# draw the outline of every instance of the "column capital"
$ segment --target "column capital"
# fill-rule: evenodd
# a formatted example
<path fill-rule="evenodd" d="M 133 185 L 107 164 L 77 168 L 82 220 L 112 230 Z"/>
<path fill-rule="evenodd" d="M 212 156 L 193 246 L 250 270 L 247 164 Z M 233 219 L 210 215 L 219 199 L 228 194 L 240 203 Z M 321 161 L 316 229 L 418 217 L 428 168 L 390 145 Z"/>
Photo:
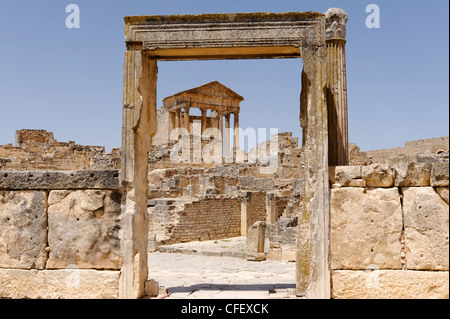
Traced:
<path fill-rule="evenodd" d="M 346 36 L 346 24 L 348 20 L 348 16 L 346 12 L 342 9 L 338 8 L 330 8 L 325 12 L 326 22 L 326 26 L 325 37 L 327 41 L 329 40 L 340 39 L 345 40 Z"/>

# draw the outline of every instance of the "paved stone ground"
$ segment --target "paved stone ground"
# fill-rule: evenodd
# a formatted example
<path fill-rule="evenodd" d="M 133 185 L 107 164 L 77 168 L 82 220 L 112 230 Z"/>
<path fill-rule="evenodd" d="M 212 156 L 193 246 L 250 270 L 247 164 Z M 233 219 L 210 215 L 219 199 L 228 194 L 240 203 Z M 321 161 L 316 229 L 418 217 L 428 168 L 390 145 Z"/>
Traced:
<path fill-rule="evenodd" d="M 239 255 L 245 240 L 241 237 L 233 239 L 204 242 L 193 242 L 185 244 L 177 244 L 172 251 L 179 253 L 154 252 L 149 254 L 149 278 L 156 281 L 170 293 L 169 299 L 196 299 L 238 299 L 295 298 L 295 263 L 289 262 L 269 260 L 259 262 L 247 260 L 243 258 L 231 257 L 226 254 Z"/>

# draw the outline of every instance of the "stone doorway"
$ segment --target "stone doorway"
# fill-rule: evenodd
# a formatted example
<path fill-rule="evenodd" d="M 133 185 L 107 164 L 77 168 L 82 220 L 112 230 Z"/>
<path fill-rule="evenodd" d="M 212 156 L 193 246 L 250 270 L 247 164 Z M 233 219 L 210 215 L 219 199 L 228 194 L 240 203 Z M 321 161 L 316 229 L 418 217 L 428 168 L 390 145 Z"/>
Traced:
<path fill-rule="evenodd" d="M 125 17 L 125 41 L 127 45 L 124 66 L 122 151 L 122 161 L 120 177 L 123 194 L 122 213 L 122 251 L 124 263 L 121 270 L 120 298 L 139 298 L 143 293 L 148 273 L 147 250 L 148 219 L 147 212 L 147 190 L 148 154 L 152 138 L 156 133 L 156 105 L 157 61 L 218 59 L 293 58 L 301 58 L 303 62 L 302 83 L 300 98 L 300 119 L 303 130 L 302 159 L 305 166 L 304 208 L 299 217 L 299 234 L 296 253 L 297 295 L 309 298 L 330 298 L 329 243 L 329 203 L 328 170 L 329 158 L 339 164 L 339 154 L 345 154 L 346 114 L 346 101 L 342 98 L 345 92 L 345 56 L 342 51 L 345 35 L 346 13 L 339 9 L 331 9 L 325 14 L 310 12 L 213 14 L 170 16 L 143 16 Z M 339 146 L 329 155 L 329 135 L 332 142 Z M 328 122 L 329 114 L 333 114 L 333 122 Z"/>

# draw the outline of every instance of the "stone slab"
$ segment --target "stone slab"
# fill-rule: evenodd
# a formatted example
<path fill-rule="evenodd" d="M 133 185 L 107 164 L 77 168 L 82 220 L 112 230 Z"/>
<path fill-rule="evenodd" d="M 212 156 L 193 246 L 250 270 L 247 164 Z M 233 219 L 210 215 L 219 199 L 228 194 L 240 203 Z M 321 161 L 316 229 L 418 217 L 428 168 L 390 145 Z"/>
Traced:
<path fill-rule="evenodd" d="M 429 186 L 430 184 L 431 164 L 427 163 L 419 163 L 412 162 L 408 163 L 395 164 L 394 168 L 396 172 L 395 182 L 395 186 Z"/>
<path fill-rule="evenodd" d="M 86 270 L 71 269 L 55 270 L 34 270 L 0 269 L 0 297 L 5 298 L 24 299 L 94 299 L 114 299 L 118 298 L 119 288 L 119 281 L 120 271 L 108 271 Z"/>
<path fill-rule="evenodd" d="M 354 179 L 361 179 L 361 166 L 331 166 L 333 167 L 329 167 L 329 173 L 330 185 L 336 184 L 340 184 L 342 186 L 352 186 L 350 185 Z"/>
<path fill-rule="evenodd" d="M 46 253 L 47 239 L 46 192 L 42 191 L 0 191 L 0 268 L 39 269 L 43 269 L 47 260 L 47 251 Z"/>
<path fill-rule="evenodd" d="M 116 190 L 120 188 L 119 177 L 119 172 L 116 170 L 83 170 L 61 171 L 16 171 L 0 170 L 0 189 L 19 190 L 46 190 L 69 189 L 107 189 Z"/>
<path fill-rule="evenodd" d="M 402 188 L 403 198 L 403 208 L 404 214 L 406 265 L 407 269 L 430 270 L 449 270 L 449 205 L 440 196 L 433 187 L 411 187 L 409 188 Z"/>
<path fill-rule="evenodd" d="M 368 166 L 362 166 L 362 179 L 366 180 L 367 187 L 390 187 L 394 186 L 395 177 L 395 173 L 394 169 L 387 164 L 380 164 L 372 164 Z"/>
<path fill-rule="evenodd" d="M 366 193 L 363 188 L 349 188 L 332 188 L 330 206 L 331 236 L 331 251 L 332 269 L 365 269 L 369 266 L 376 265 L 380 269 L 401 269 L 401 247 L 400 240 L 402 228 L 402 213 L 399 193 L 397 188 L 388 188 L 368 189 Z"/>
<path fill-rule="evenodd" d="M 121 196 L 119 192 L 98 190 L 72 191 L 66 190 L 62 191 L 50 191 L 49 196 L 48 219 L 49 231 L 48 235 L 49 257 L 47 264 L 47 269 L 58 269 L 65 268 L 71 265 L 75 265 L 79 268 L 108 269 L 120 269 L 121 265 L 120 241 L 119 237 L 121 206 Z"/>
<path fill-rule="evenodd" d="M 338 270 L 332 272 L 332 298 L 339 299 L 449 299 L 449 272 L 412 271 L 398 270 L 377 270 L 368 272 L 364 271 Z"/>
<path fill-rule="evenodd" d="M 443 161 L 441 162 L 437 162 L 432 164 L 431 175 L 431 186 L 449 186 L 449 162 L 447 161 Z"/>

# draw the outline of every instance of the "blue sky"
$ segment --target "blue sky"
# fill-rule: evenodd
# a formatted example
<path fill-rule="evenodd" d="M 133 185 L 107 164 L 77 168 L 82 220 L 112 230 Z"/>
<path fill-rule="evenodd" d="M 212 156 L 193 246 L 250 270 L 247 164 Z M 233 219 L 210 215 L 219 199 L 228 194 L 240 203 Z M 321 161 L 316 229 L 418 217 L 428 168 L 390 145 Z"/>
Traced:
<path fill-rule="evenodd" d="M 347 0 L 343 1 L 269 0 L 247 1 L 145 0 L 118 1 L 68 0 L 12 1 L 0 0 L 0 144 L 14 143 L 15 130 L 27 128 L 44 129 L 54 132 L 56 139 L 60 141 L 73 140 L 80 144 L 105 146 L 107 150 L 121 145 L 122 80 L 124 45 L 124 15 L 185 14 L 244 12 L 326 11 L 330 7 L 342 7 L 349 15 L 346 44 L 349 122 L 349 140 L 365 150 L 402 146 L 408 140 L 444 136 L 449 134 L 449 2 L 445 0 L 422 1 L 390 0 Z M 209 82 L 217 80 L 243 96 L 240 119 L 241 127 L 268 128 L 275 127 L 281 131 L 292 131 L 300 137 L 299 114 L 300 77 L 302 65 L 300 59 L 271 60 L 256 60 L 159 62 L 158 79 L 158 108 L 165 96 Z M 79 5 L 81 21 L 79 29 L 66 29 L 66 6 L 71 3 Z M 376 3 L 380 9 L 380 29 L 368 29 L 365 24 L 367 4 Z"/>

